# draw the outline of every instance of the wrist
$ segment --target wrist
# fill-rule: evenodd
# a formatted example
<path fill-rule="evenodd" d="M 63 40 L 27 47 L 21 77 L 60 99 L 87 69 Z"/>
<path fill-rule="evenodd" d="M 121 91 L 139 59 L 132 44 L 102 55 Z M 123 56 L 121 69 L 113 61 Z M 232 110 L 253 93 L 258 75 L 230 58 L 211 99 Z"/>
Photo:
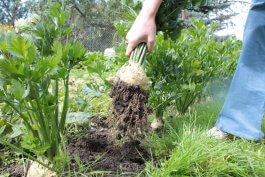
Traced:
<path fill-rule="evenodd" d="M 145 0 L 141 11 L 140 14 L 144 17 L 146 17 L 150 19 L 151 17 L 151 19 L 155 19 L 157 12 L 162 1 L 163 0 Z"/>

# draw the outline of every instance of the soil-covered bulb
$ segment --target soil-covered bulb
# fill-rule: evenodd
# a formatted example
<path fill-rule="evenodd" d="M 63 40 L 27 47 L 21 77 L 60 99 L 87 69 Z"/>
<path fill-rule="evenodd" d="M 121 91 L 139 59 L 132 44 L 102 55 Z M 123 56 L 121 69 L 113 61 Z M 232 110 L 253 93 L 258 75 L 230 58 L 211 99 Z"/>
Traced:
<path fill-rule="evenodd" d="M 122 136 L 126 136 L 131 138 L 135 138 L 143 135 L 147 131 L 149 126 L 147 121 L 148 115 L 152 112 L 148 105 L 148 79 L 143 69 L 135 64 L 130 64 L 122 67 L 117 73 L 115 77 L 114 82 L 110 96 L 112 99 L 111 105 L 112 109 L 112 113 L 113 115 L 110 122 L 113 124 L 116 129 Z"/>

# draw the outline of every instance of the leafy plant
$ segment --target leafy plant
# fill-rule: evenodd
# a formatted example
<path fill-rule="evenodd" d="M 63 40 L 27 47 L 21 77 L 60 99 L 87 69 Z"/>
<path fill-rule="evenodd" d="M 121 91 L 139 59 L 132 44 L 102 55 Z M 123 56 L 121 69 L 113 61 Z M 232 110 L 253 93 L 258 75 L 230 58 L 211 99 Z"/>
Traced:
<path fill-rule="evenodd" d="M 206 27 L 204 23 L 199 21 L 193 20 L 193 27 L 183 30 L 179 38 L 175 41 L 168 39 L 164 39 L 163 34 L 158 34 L 154 52 L 149 55 L 147 60 L 148 62 L 148 75 L 152 82 L 152 89 L 150 97 L 150 102 L 155 110 L 156 115 L 161 118 L 166 107 L 170 105 L 175 105 L 180 114 L 184 114 L 192 103 L 201 95 L 206 85 L 214 76 L 223 77 L 231 75 L 235 68 L 235 64 L 239 55 L 241 43 L 233 38 L 222 42 L 216 42 L 214 35 L 215 25 L 211 25 L 211 28 Z"/>
<path fill-rule="evenodd" d="M 86 57 L 87 50 L 83 47 L 81 43 L 70 40 L 69 42 L 66 37 L 71 33 L 71 27 L 66 23 L 69 15 L 58 3 L 49 8 L 49 9 L 36 24 L 28 31 L 32 36 L 32 41 L 18 34 L 10 33 L 1 33 L 0 42 L 0 54 L 4 56 L 0 61 L 0 73 L 1 77 L 0 100 L 10 106 L 19 116 L 23 121 L 24 126 L 25 124 L 24 134 L 22 139 L 21 146 L 40 157 L 48 160 L 55 165 L 63 162 L 61 158 L 65 155 L 63 133 L 64 135 L 65 123 L 69 105 L 69 86 L 68 86 L 71 69 Z M 63 106 L 62 110 L 59 109 L 59 85 L 62 84 L 64 89 Z M 11 144 L 1 138 L 2 143 L 9 145 Z M 24 154 L 33 159 L 30 155 L 24 152 Z"/>
<path fill-rule="evenodd" d="M 191 26 L 191 19 L 187 15 L 187 14 L 183 16 L 183 11 L 192 12 L 200 12 L 206 14 L 214 10 L 230 6 L 229 3 L 221 2 L 217 2 L 213 0 L 172 0 L 163 0 L 156 15 L 156 20 L 157 32 L 163 32 L 165 37 L 166 38 L 170 38 L 175 41 L 180 35 L 182 29 Z M 124 7 L 120 15 L 122 16 L 121 20 L 115 21 L 114 25 L 116 28 L 117 33 L 121 36 L 125 38 L 125 37 L 133 23 L 139 12 L 144 1 L 138 0 L 122 0 L 121 3 Z M 206 19 L 201 19 L 204 20 Z"/>
<path fill-rule="evenodd" d="M 157 31 L 163 31 L 164 33 L 166 38 L 169 37 L 172 39 L 176 39 L 180 34 L 181 30 L 184 26 L 183 21 L 184 23 L 183 19 L 179 18 L 181 15 L 181 11 L 184 9 L 190 9 L 194 8 L 198 9 L 197 5 L 198 6 L 202 6 L 206 4 L 205 0 L 191 0 L 193 1 L 187 0 L 177 0 L 179 1 L 173 0 L 163 0 L 157 14 L 156 19 Z"/>
<path fill-rule="evenodd" d="M 109 93 L 112 86 L 111 82 L 113 74 L 119 67 L 120 63 L 114 60 L 114 58 L 109 58 L 105 57 L 102 53 L 98 52 L 93 52 L 88 55 L 86 60 L 82 62 L 81 61 L 81 66 L 90 77 L 89 78 L 84 80 L 84 84 L 81 91 L 88 103 L 89 104 L 88 109 L 89 112 L 93 112 L 97 114 L 101 114 L 105 115 L 109 110 L 109 101 L 110 103 Z"/>

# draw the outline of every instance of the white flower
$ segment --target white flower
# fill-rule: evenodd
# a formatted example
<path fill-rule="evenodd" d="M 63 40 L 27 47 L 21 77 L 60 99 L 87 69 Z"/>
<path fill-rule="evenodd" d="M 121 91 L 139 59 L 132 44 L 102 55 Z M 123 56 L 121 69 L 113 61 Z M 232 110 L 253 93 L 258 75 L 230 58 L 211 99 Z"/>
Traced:
<path fill-rule="evenodd" d="M 112 48 L 107 48 L 106 50 L 105 48 L 104 55 L 104 56 L 109 57 L 114 57 L 115 55 L 115 50 Z"/>
<path fill-rule="evenodd" d="M 21 18 L 15 21 L 15 28 L 16 32 L 18 32 L 26 26 L 26 22 L 27 22 L 25 18 Z"/>

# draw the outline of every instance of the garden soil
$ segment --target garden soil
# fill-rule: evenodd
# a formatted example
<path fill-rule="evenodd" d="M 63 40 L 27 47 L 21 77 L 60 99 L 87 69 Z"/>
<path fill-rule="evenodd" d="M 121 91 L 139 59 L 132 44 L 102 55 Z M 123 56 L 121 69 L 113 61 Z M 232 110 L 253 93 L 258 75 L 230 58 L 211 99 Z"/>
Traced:
<path fill-rule="evenodd" d="M 72 170 L 78 171 L 78 165 L 74 157 L 79 156 L 82 163 L 92 165 L 88 170 L 95 171 L 108 171 L 108 174 L 102 175 L 107 177 L 126 176 L 135 176 L 135 174 L 141 172 L 145 167 L 145 161 L 151 159 L 150 155 L 142 146 L 139 141 L 128 141 L 125 143 L 117 143 L 117 140 L 113 139 L 112 130 L 108 127 L 107 122 L 107 118 L 101 117 L 93 117 L 92 120 L 91 127 L 84 130 L 84 135 L 78 137 L 75 135 L 71 135 L 68 146 L 67 145 L 67 150 L 71 159 L 71 163 L 70 166 Z M 22 177 L 24 173 L 24 169 L 23 165 L 16 165 L 12 164 L 7 167 L 0 168 L 1 173 L 5 172 L 9 172 L 11 175 L 11 177 Z M 90 171 L 85 171 L 88 173 Z"/>
<path fill-rule="evenodd" d="M 10 174 L 10 177 L 24 177 L 24 168 L 23 164 L 8 164 L 10 165 L 0 167 L 0 176 L 5 174 L 8 173 Z"/>
<path fill-rule="evenodd" d="M 119 144 L 115 141 L 111 135 L 112 134 L 106 123 L 106 118 L 99 117 L 95 117 L 92 121 L 93 127 L 88 131 L 86 136 L 72 140 L 67 148 L 70 155 L 73 160 L 74 158 L 75 155 L 79 155 L 80 158 L 83 163 L 97 162 L 91 166 L 91 170 L 109 171 L 112 173 L 103 176 L 109 177 L 120 176 L 134 176 L 145 168 L 145 160 L 150 160 L 150 156 L 148 152 L 142 147 L 139 141 L 128 141 L 123 144 Z M 78 165 L 72 160 L 71 168 L 78 168 Z M 124 174 L 127 173 L 127 175 Z"/>

